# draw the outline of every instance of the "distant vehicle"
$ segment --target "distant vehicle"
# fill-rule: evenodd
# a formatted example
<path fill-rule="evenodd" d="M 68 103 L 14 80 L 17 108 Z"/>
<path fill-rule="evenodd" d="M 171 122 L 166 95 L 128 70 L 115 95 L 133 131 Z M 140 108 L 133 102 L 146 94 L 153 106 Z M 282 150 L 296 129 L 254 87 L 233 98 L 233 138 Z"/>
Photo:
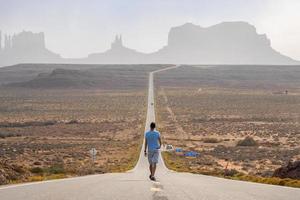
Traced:
<path fill-rule="evenodd" d="M 184 156 L 189 157 L 197 157 L 199 154 L 197 152 L 191 151 L 189 151 L 185 153 Z"/>
<path fill-rule="evenodd" d="M 174 151 L 178 152 L 182 152 L 182 149 L 180 148 L 176 148 L 176 150 Z"/>

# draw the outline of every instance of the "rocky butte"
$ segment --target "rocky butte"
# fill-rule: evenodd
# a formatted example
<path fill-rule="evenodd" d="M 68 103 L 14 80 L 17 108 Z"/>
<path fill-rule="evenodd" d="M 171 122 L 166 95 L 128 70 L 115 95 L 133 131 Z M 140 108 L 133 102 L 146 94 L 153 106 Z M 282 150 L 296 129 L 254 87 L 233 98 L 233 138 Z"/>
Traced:
<path fill-rule="evenodd" d="M 296 62 L 292 59 L 279 53 L 271 47 L 271 42 L 265 34 L 258 34 L 255 27 L 245 22 L 226 22 L 205 28 L 189 23 L 171 29 L 168 36 L 168 44 L 152 56 L 159 62 L 165 62 L 172 61 L 175 63 L 183 63 L 194 64 L 198 63 L 205 64 L 296 64 Z"/>
<path fill-rule="evenodd" d="M 0 44 L 0 66 L 16 64 L 21 63 L 50 63 L 57 62 L 61 61 L 61 57 L 59 55 L 52 52 L 46 48 L 45 44 L 45 40 L 44 33 L 35 33 L 28 31 L 24 31 L 20 33 L 13 35 L 5 35 L 3 49 Z M 1 40 L 1 35 L 0 38 Z"/>

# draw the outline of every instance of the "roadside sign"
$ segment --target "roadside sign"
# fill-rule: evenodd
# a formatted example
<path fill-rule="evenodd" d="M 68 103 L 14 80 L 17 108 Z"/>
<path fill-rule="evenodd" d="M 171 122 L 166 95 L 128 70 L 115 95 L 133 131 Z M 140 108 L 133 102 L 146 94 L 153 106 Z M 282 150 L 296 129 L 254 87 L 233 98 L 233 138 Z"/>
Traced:
<path fill-rule="evenodd" d="M 95 148 L 93 148 L 89 151 L 92 158 L 93 163 L 94 162 L 96 157 L 97 151 Z"/>

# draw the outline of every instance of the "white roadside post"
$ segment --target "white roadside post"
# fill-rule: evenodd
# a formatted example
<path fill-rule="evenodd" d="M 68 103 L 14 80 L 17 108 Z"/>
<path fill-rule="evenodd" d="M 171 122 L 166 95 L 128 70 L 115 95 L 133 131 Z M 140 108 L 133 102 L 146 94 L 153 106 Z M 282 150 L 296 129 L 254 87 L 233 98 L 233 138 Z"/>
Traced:
<path fill-rule="evenodd" d="M 90 151 L 90 156 L 91 154 L 93 165 L 96 158 L 97 150 L 94 148 L 93 147 Z"/>

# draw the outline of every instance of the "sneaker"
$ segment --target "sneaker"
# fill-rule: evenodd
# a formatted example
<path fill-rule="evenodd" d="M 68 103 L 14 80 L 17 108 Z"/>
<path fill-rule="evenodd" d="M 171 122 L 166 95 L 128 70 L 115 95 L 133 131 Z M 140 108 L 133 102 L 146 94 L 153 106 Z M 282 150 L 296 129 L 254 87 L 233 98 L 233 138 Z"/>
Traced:
<path fill-rule="evenodd" d="M 149 179 L 152 180 L 152 176 L 150 175 L 149 174 Z"/>
<path fill-rule="evenodd" d="M 153 175 L 150 179 L 153 181 L 156 181 L 156 179 Z"/>

